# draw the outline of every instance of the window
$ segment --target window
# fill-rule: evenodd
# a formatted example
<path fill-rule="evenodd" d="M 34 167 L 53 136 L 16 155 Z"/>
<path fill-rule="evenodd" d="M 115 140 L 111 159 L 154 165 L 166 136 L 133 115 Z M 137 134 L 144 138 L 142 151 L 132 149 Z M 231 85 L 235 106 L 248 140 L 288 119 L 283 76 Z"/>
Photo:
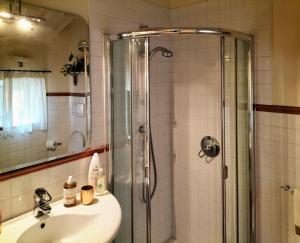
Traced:
<path fill-rule="evenodd" d="M 46 94 L 45 79 L 43 75 L 44 74 L 19 72 L 19 73 L 5 72 L 1 81 L 3 82 L 2 88 L 3 98 L 1 107 L 2 109 L 0 117 L 2 122 L 3 131 L 6 135 L 15 132 L 21 133 L 30 132 L 34 129 L 39 129 L 43 130 L 47 129 L 47 115 Z"/>

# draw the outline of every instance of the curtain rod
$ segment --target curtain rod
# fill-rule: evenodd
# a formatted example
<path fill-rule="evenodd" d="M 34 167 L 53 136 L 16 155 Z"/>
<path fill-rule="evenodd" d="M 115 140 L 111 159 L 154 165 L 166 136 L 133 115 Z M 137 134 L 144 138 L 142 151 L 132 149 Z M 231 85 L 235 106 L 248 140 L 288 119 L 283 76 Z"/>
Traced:
<path fill-rule="evenodd" d="M 0 72 L 30 72 L 45 73 L 50 73 L 53 71 L 49 70 L 21 70 L 5 69 L 0 69 Z"/>

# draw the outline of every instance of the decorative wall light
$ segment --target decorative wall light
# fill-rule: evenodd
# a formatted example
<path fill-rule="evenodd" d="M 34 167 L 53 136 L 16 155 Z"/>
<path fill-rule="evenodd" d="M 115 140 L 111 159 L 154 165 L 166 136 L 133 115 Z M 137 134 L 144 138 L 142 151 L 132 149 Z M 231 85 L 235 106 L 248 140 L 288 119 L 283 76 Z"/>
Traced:
<path fill-rule="evenodd" d="M 75 86 L 78 84 L 78 75 L 82 73 L 84 73 L 85 70 L 84 65 L 85 64 L 84 57 L 80 57 L 78 56 L 76 57 L 71 53 L 69 57 L 69 62 L 71 62 L 71 63 L 63 65 L 61 72 L 62 73 L 65 75 L 63 76 L 70 75 L 73 77 L 73 82 Z"/>
<path fill-rule="evenodd" d="M 89 49 L 88 42 L 84 40 L 78 43 L 78 51 L 83 52 L 83 56 L 79 56 L 75 57 L 72 52 L 68 58 L 69 63 L 62 66 L 61 73 L 65 74 L 63 76 L 70 75 L 73 77 L 73 82 L 75 86 L 78 84 L 78 75 L 82 73 L 84 73 L 87 77 L 89 74 L 89 65 L 87 62 L 87 57 Z"/>

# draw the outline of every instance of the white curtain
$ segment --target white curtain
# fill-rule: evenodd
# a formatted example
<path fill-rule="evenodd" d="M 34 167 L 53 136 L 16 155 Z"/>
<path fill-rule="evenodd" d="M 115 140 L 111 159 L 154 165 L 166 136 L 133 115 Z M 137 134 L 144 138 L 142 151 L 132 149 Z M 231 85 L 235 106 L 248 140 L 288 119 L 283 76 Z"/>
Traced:
<path fill-rule="evenodd" d="M 25 133 L 32 132 L 34 129 L 47 130 L 47 109 L 46 92 L 45 75 L 41 73 L 25 72 L 5 72 L 4 77 L 3 94 L 4 92 L 3 113 L 3 131 L 4 135 L 13 135 L 13 133 Z"/>

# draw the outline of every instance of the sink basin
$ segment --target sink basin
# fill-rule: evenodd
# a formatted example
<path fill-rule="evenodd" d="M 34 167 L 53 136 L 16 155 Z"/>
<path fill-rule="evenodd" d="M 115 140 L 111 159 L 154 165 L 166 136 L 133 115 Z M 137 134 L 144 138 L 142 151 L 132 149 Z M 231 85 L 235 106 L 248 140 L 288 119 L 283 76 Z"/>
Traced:
<path fill-rule="evenodd" d="M 79 242 L 80 236 L 86 234 L 88 230 L 87 229 L 89 224 L 93 224 L 97 216 L 81 215 L 75 215 L 69 214 L 71 215 L 63 215 L 51 217 L 47 219 L 37 223 L 30 227 L 21 235 L 17 241 L 17 243 L 41 243 L 41 242 L 45 243 L 49 243 L 56 242 L 54 243 L 65 242 Z"/>
<path fill-rule="evenodd" d="M 3 224 L 3 229 L 0 235 L 0 243 L 84 243 L 108 243 L 113 241 L 116 236 L 120 226 L 121 218 L 121 210 L 118 202 L 111 194 L 99 197 L 96 197 L 92 205 L 85 206 L 80 204 L 74 207 L 68 208 L 63 207 L 61 200 L 51 204 L 52 210 L 50 214 L 37 219 L 33 217 L 31 212 L 20 216 L 8 221 Z"/>

